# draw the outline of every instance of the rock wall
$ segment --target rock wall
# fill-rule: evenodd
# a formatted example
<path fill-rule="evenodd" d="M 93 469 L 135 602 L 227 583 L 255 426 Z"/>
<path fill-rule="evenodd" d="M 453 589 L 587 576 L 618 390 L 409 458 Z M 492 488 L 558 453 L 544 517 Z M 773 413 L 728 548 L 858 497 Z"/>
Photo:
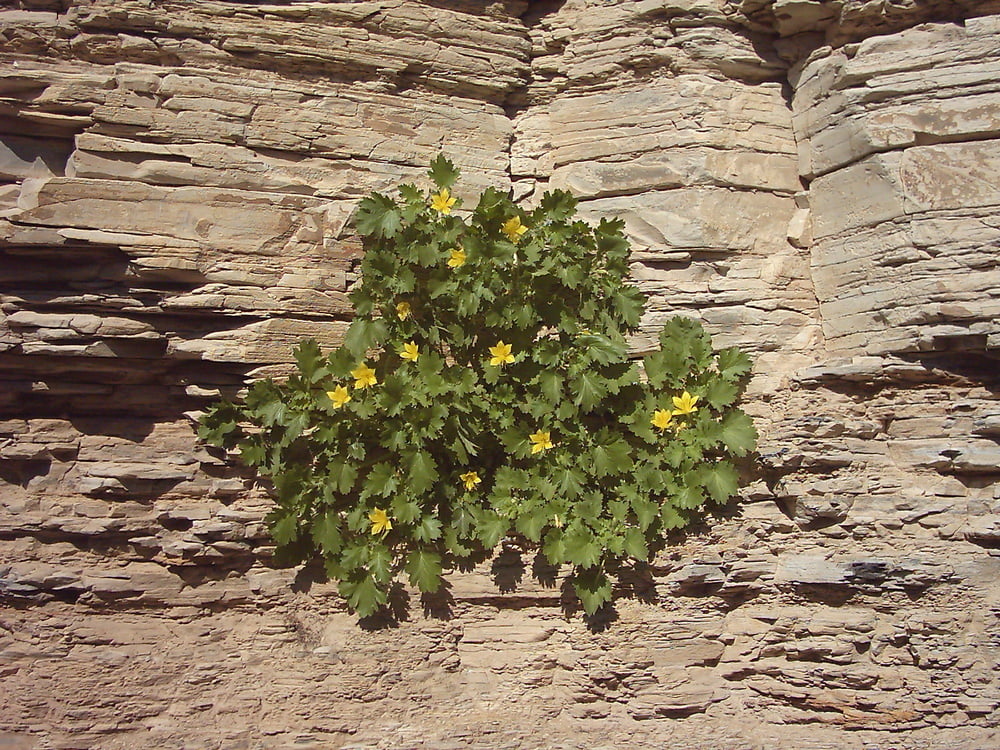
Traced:
<path fill-rule="evenodd" d="M 202 3 L 93 0 L 0 2 L 0 678 L 0 746 L 14 748 L 725 748 L 988 748 L 999 744 L 1000 326 L 1000 4 L 994 0 L 730 0 Z M 190 417 L 212 399 L 287 365 L 292 344 L 306 334 L 334 344 L 345 327 L 360 245 L 345 224 L 359 196 L 419 175 L 441 147 L 463 168 L 467 196 L 492 183 L 528 200 L 551 185 L 576 191 L 586 216 L 622 215 L 634 245 L 633 275 L 650 301 L 634 350 L 647 348 L 664 318 L 680 310 L 705 320 L 719 345 L 744 345 L 757 360 L 749 407 L 762 434 L 759 460 L 742 502 L 684 536 L 643 575 L 622 578 L 614 610 L 590 622 L 566 608 L 557 581 L 533 581 L 530 561 L 510 546 L 482 570 L 451 574 L 446 596 L 396 602 L 392 618 L 359 624 L 312 571 L 274 569 L 262 520 L 269 499 L 239 468 L 197 444 Z"/>

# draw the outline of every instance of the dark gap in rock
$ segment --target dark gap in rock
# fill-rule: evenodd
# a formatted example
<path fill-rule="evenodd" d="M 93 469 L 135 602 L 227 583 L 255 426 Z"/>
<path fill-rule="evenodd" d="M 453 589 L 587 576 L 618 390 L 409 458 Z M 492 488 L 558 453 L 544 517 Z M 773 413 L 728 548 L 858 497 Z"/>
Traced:
<path fill-rule="evenodd" d="M 76 604 L 79 598 L 85 593 L 86 589 L 70 586 L 54 588 L 50 592 L 54 599 L 61 602 L 71 604 Z"/>
<path fill-rule="evenodd" d="M 22 135 L 13 135 L 1 134 L 0 139 L 0 176 L 9 177 L 15 179 L 65 175 L 67 163 L 74 147 L 72 141 L 60 138 L 56 139 Z"/>
<path fill-rule="evenodd" d="M 421 4 L 427 6 L 444 10 L 457 11 L 473 15 L 496 15 L 501 11 L 513 20 L 525 13 L 526 9 L 541 3 L 526 0 L 420 0 Z"/>
<path fill-rule="evenodd" d="M 52 463 L 50 459 L 19 460 L 15 459 L 0 459 L 0 480 L 8 484 L 15 485 L 26 488 L 33 479 L 47 475 Z"/>
<path fill-rule="evenodd" d="M 222 581 L 234 576 L 244 576 L 254 563 L 255 559 L 234 560 L 227 557 L 224 562 L 200 565 L 183 565 L 171 564 L 165 566 L 170 572 L 183 580 L 186 585 L 195 588 L 206 583 Z"/>
<path fill-rule="evenodd" d="M 562 9 L 567 0 L 536 0 L 526 3 L 527 8 L 520 16 L 521 22 L 529 29 L 538 25 L 544 17 L 557 13 Z"/>
<path fill-rule="evenodd" d="M 924 354 L 902 354 L 901 358 L 918 363 L 929 369 L 944 372 L 982 386 L 995 395 L 1000 394 L 1000 350 L 988 350 L 985 335 L 979 337 L 975 337 L 976 341 L 967 341 L 973 350 L 962 348 L 951 353 L 945 352 L 936 352 Z"/>
<path fill-rule="evenodd" d="M 793 591 L 807 601 L 834 607 L 843 606 L 854 598 L 857 593 L 854 588 L 848 585 L 836 584 L 796 584 Z"/>

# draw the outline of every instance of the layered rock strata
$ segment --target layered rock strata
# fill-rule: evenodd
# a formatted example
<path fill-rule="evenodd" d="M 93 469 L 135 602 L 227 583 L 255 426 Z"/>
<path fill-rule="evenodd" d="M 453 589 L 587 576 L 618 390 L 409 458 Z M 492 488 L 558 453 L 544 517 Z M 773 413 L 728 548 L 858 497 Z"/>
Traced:
<path fill-rule="evenodd" d="M 370 2 L 182 3 L 23 0 L 0 8 L 0 599 L 0 744 L 16 748 L 543 747 L 755 748 L 816 747 L 983 748 L 998 745 L 1000 408 L 997 397 L 1000 92 L 1000 3 L 958 1 L 681 0 L 451 3 L 382 0 Z M 190 417 L 211 400 L 288 366 L 292 344 L 307 334 L 334 345 L 351 318 L 347 297 L 361 249 L 347 222 L 359 196 L 420 175 L 440 148 L 461 166 L 466 197 L 492 183 L 530 202 L 550 186 L 574 190 L 587 217 L 623 216 L 633 244 L 633 277 L 650 299 L 634 351 L 649 347 L 665 317 L 680 311 L 704 319 L 719 345 L 743 345 L 757 360 L 750 397 L 762 444 L 742 501 L 685 535 L 646 570 L 622 574 L 614 610 L 590 622 L 566 608 L 562 577 L 507 545 L 489 565 L 452 576 L 443 597 L 403 594 L 386 620 L 359 624 L 311 569 L 274 569 L 263 519 L 269 498 L 236 463 L 197 444 Z"/>

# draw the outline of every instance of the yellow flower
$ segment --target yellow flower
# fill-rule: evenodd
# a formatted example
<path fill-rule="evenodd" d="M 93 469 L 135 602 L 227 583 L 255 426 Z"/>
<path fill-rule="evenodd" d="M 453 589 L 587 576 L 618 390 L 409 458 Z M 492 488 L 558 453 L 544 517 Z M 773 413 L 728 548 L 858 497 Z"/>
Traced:
<path fill-rule="evenodd" d="M 396 310 L 397 316 L 400 321 L 406 320 L 410 316 L 412 311 L 410 303 L 406 301 L 402 301 L 396 304 Z"/>
<path fill-rule="evenodd" d="M 495 346 L 489 348 L 489 352 L 492 356 L 490 360 L 490 365 L 502 367 L 503 365 L 514 362 L 514 358 L 511 352 L 513 348 L 509 345 L 500 340 Z"/>
<path fill-rule="evenodd" d="M 476 485 L 480 484 L 482 480 L 475 471 L 470 471 L 460 476 L 460 479 L 464 482 L 466 490 L 471 490 L 475 489 Z"/>
<path fill-rule="evenodd" d="M 549 431 L 539 431 L 530 435 L 529 438 L 532 444 L 530 453 L 535 454 L 553 447 L 551 440 Z"/>
<path fill-rule="evenodd" d="M 466 253 L 461 249 L 452 249 L 449 260 L 447 261 L 447 265 L 452 268 L 457 268 L 465 264 L 466 260 Z"/>
<path fill-rule="evenodd" d="M 519 217 L 517 216 L 507 220 L 502 226 L 502 230 L 512 242 L 517 242 L 520 238 L 527 230 L 526 226 L 522 225 Z"/>
<path fill-rule="evenodd" d="M 327 397 L 333 402 L 334 408 L 342 408 L 351 398 L 351 397 L 346 387 L 342 386 L 337 386 L 334 390 L 326 392 Z"/>
<path fill-rule="evenodd" d="M 699 396 L 693 396 L 685 390 L 680 397 L 672 397 L 674 407 L 673 415 L 683 415 L 690 414 L 698 410 L 695 404 L 699 401 Z"/>
<path fill-rule="evenodd" d="M 431 205 L 432 208 L 442 214 L 450 214 L 452 207 L 456 202 L 455 198 L 451 197 L 448 189 L 442 189 L 440 192 L 432 196 Z"/>
<path fill-rule="evenodd" d="M 412 362 L 416 362 L 419 356 L 419 352 L 417 344 L 411 341 L 411 342 L 404 344 L 400 352 L 400 356 L 404 359 Z"/>
<path fill-rule="evenodd" d="M 355 369 L 351 371 L 351 375 L 357 380 L 354 385 L 355 389 L 364 389 L 370 386 L 376 385 L 377 381 L 375 371 L 364 362 Z"/>
<path fill-rule="evenodd" d="M 371 524 L 371 534 L 385 534 L 392 528 L 392 524 L 387 512 L 379 508 L 374 508 L 368 515 Z"/>
<path fill-rule="evenodd" d="M 672 416 L 671 412 L 665 409 L 661 409 L 655 411 L 651 421 L 652 425 L 661 431 L 671 426 Z"/>

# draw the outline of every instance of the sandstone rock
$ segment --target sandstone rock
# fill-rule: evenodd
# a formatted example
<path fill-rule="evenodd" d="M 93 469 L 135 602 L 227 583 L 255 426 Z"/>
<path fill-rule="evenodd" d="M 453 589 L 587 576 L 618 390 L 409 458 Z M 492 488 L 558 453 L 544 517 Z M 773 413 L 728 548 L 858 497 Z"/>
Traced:
<path fill-rule="evenodd" d="M 843 584 L 848 582 L 850 575 L 849 568 L 840 563 L 835 563 L 821 556 L 809 555 L 796 555 L 779 558 L 777 569 L 774 576 L 774 580 L 776 584 L 811 585 Z"/>
<path fill-rule="evenodd" d="M 821 172 L 810 189 L 817 241 L 814 250 L 817 287 L 826 306 L 827 338 L 839 348 L 853 348 L 883 353 L 894 351 L 938 351 L 959 348 L 985 349 L 993 347 L 993 311 L 982 318 L 962 307 L 965 296 L 985 299 L 989 311 L 996 291 L 991 272 L 994 261 L 979 256 L 985 225 L 973 218 L 997 202 L 990 179 L 978 176 L 977 168 L 993 163 L 991 96 L 976 83 L 994 80 L 995 56 L 989 45 L 995 20 L 978 19 L 966 30 L 943 24 L 920 27 L 890 39 L 869 40 L 847 57 L 842 51 L 818 58 L 805 66 L 796 96 L 796 128 L 827 161 L 805 166 L 804 171 Z M 962 279 L 969 284 L 948 298 L 937 292 L 931 280 L 951 268 L 963 268 Z M 897 268 L 892 287 L 861 283 L 858 272 L 868 277 L 874 264 Z M 913 111 L 911 95 L 935 85 L 942 91 L 931 110 Z M 945 227 L 929 214 L 946 209 L 964 215 Z M 926 305 L 919 312 L 904 300 L 898 309 L 893 298 L 899 292 Z M 865 242 L 868 259 L 857 264 L 846 259 Z M 958 173 L 952 165 L 974 153 L 969 168 Z M 855 211 L 834 209 L 864 194 Z M 838 265 L 836 282 L 825 274 L 830 262 Z M 903 50 L 920 48 L 919 61 Z M 934 143 L 953 139 L 969 139 L 963 143 Z M 920 330 L 919 324 L 944 324 Z M 874 331 L 890 333 L 879 341 Z M 922 66 L 918 84 L 913 71 Z M 837 86 L 834 95 L 819 94 Z M 872 76 L 876 70 L 886 79 Z"/>
<path fill-rule="evenodd" d="M 775 31 L 784 35 L 794 35 L 810 31 L 822 32 L 830 42 L 838 45 L 876 35 L 889 36 L 926 21 L 949 17 L 975 22 L 977 16 L 995 15 L 1000 8 L 996 0 L 939 0 L 928 2 L 916 0 L 900 0 L 888 6 L 878 0 L 860 0 L 856 2 L 824 2 L 820 0 L 726 0 L 735 17 L 750 28 Z"/>
<path fill-rule="evenodd" d="M 154 3 L 24 1 L 0 11 L 0 281 L 0 598 L 6 605 L 0 625 L 0 741 L 51 747 L 309 746 L 482 748 L 547 746 L 749 748 L 758 736 L 783 747 L 902 746 L 937 750 L 997 746 L 995 615 L 997 481 L 996 330 L 997 13 L 996 1 L 815 3 L 810 0 L 682 0 L 523 2 L 206 3 L 167 10 Z M 293 344 L 309 335 L 332 347 L 344 333 L 361 247 L 348 222 L 358 197 L 408 179 L 426 187 L 425 164 L 442 148 L 463 169 L 462 198 L 495 184 L 530 203 L 553 186 L 577 191 L 586 217 L 623 216 L 633 243 L 632 276 L 650 300 L 632 347 L 637 355 L 651 347 L 664 320 L 679 311 L 706 321 L 718 346 L 741 344 L 756 355 L 748 406 L 762 438 L 743 500 L 676 538 L 643 574 L 619 580 L 614 610 L 586 620 L 567 608 L 565 569 L 537 582 L 510 556 L 450 575 L 436 599 L 401 586 L 387 615 L 360 624 L 312 568 L 275 569 L 264 518 L 272 504 L 265 490 L 225 454 L 198 447 L 191 420 L 214 398 L 236 396 L 251 379 L 286 374 Z M 498 721 L 495 708 L 515 701 L 520 710 Z"/>

